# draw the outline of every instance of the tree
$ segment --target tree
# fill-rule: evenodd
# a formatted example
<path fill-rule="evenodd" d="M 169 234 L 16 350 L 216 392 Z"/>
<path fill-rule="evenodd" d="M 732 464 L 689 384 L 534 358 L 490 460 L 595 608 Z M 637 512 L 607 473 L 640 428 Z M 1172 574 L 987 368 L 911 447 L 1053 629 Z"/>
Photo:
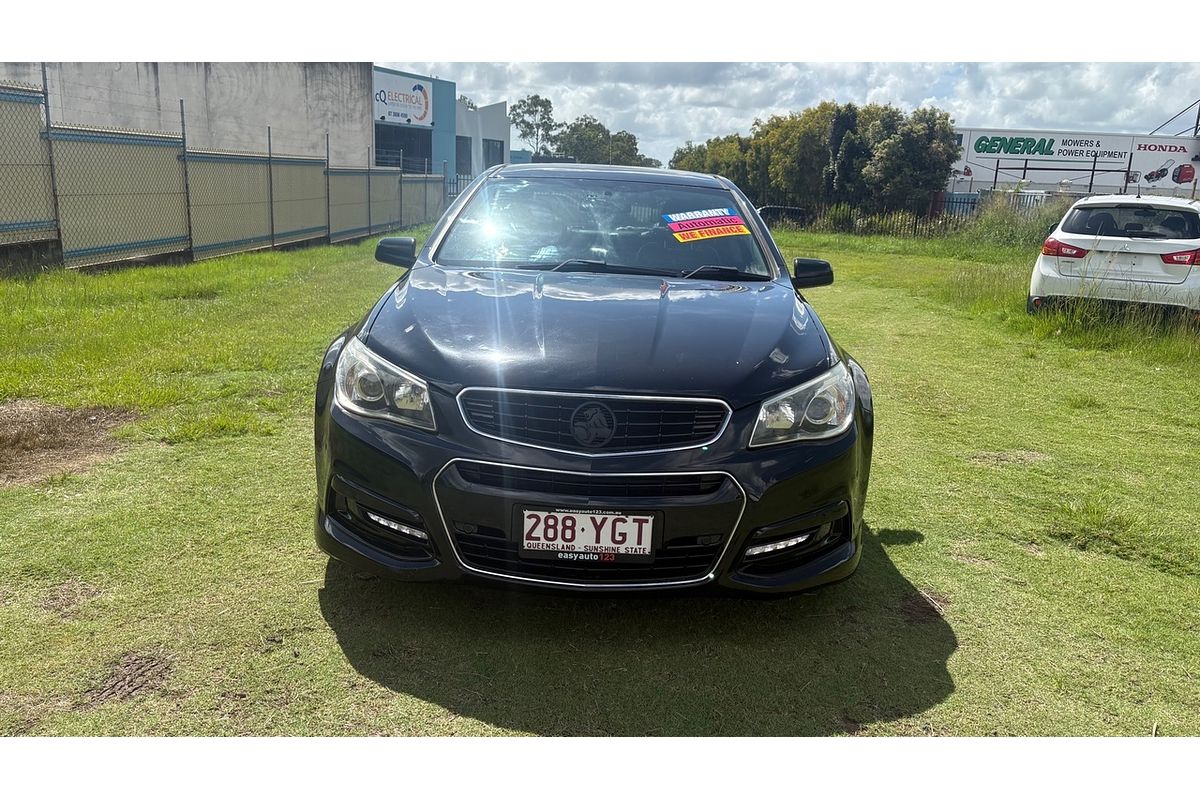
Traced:
<path fill-rule="evenodd" d="M 767 173 L 764 191 L 782 195 L 778 200 L 785 204 L 797 204 L 814 200 L 823 195 L 823 171 L 829 160 L 829 135 L 836 103 L 825 101 L 816 106 L 785 116 L 773 116 L 764 122 L 756 120 L 752 130 L 752 138 L 765 154 Z"/>
<path fill-rule="evenodd" d="M 905 208 L 920 213 L 924 213 L 930 194 L 943 189 L 959 152 L 952 121 L 947 112 L 934 108 L 918 108 L 900 124 L 895 132 L 880 142 L 863 170 L 863 177 L 883 203 L 890 208 Z"/>
<path fill-rule="evenodd" d="M 668 163 L 669 168 L 688 171 L 703 171 L 705 162 L 706 150 L 706 144 L 695 144 L 689 140 L 684 146 L 677 149 Z"/>
<path fill-rule="evenodd" d="M 461 102 L 470 110 L 477 110 L 478 106 L 471 98 L 464 94 L 460 94 L 457 99 Z"/>
<path fill-rule="evenodd" d="M 799 112 L 754 121 L 749 137 L 733 134 L 698 143 L 689 142 L 676 150 L 670 162 L 671 168 L 722 174 L 741 186 L 755 202 L 763 204 L 809 205 L 822 201 L 853 201 L 884 211 L 904 208 L 924 213 L 931 193 L 942 190 L 958 151 L 949 114 L 934 108 L 918 109 L 908 115 L 891 105 L 869 104 L 862 106 L 825 101 Z"/>
<path fill-rule="evenodd" d="M 613 132 L 592 115 L 583 115 L 570 123 L 566 124 L 556 138 L 556 151 L 558 155 L 574 157 L 578 163 L 610 164 L 634 166 L 661 165 L 657 160 L 651 159 L 639 152 L 638 140 L 634 134 L 624 130 Z"/>
<path fill-rule="evenodd" d="M 510 123 L 517 129 L 520 138 L 532 147 L 534 154 L 549 154 L 554 143 L 556 134 L 563 126 L 554 120 L 552 101 L 534 93 L 514 103 L 509 112 Z"/>

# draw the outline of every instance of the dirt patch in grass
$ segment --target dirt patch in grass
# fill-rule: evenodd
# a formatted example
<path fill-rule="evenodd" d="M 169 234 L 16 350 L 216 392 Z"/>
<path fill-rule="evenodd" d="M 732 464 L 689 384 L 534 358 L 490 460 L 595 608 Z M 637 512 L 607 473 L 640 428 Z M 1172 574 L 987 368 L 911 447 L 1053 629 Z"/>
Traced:
<path fill-rule="evenodd" d="M 108 665 L 107 673 L 101 683 L 86 694 L 81 704 L 85 708 L 93 708 L 109 701 L 121 702 L 157 689 L 164 683 L 171 671 L 171 659 L 166 653 L 159 651 L 127 652 L 117 660 Z"/>
<path fill-rule="evenodd" d="M 977 453 L 967 458 L 971 463 L 989 465 L 1020 465 L 1036 463 L 1047 459 L 1048 455 L 1035 451 L 1029 451 L 1020 450 L 1016 451 L 986 451 Z"/>
<path fill-rule="evenodd" d="M 103 591 L 97 587 L 77 579 L 72 578 L 53 588 L 49 594 L 43 598 L 41 605 L 43 609 L 67 618 L 74 616 L 82 603 L 100 596 Z"/>
<path fill-rule="evenodd" d="M 952 558 L 962 563 L 970 564 L 976 566 L 990 566 L 992 563 L 991 559 L 978 556 L 966 551 L 958 550 L 951 554 Z"/>
<path fill-rule="evenodd" d="M 117 409 L 101 408 L 66 409 L 27 399 L 0 401 L 0 487 L 31 484 L 57 474 L 78 471 L 102 460 L 116 451 L 119 444 L 108 435 L 115 428 L 136 418 L 132 412 Z"/>
<path fill-rule="evenodd" d="M 950 604 L 949 598 L 933 589 L 917 589 L 917 593 L 909 596 L 902 601 L 900 605 L 901 612 L 908 621 L 917 624 L 933 622 L 945 616 L 945 610 Z"/>

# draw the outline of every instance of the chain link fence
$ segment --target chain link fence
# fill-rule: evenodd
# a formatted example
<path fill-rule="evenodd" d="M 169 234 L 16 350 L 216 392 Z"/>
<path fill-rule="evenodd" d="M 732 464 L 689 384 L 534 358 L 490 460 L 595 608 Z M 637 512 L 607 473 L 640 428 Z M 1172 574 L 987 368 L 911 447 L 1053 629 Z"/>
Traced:
<path fill-rule="evenodd" d="M 54 205 L 53 179 L 48 140 L 44 135 L 47 129 L 43 94 L 40 89 L 16 84 L 0 84 L 0 247 L 58 239 L 57 214 Z"/>
<path fill-rule="evenodd" d="M 267 152 L 199 150 L 187 147 L 186 119 L 181 102 L 178 131 L 144 131 L 49 123 L 48 98 L 40 87 L 0 83 L 0 270 L 20 261 L 20 248 L 58 246 L 65 267 L 83 267 L 128 260 L 179 258 L 200 259 L 244 251 L 315 241 L 345 241 L 436 220 L 445 207 L 448 186 L 441 174 L 409 173 L 407 159 L 398 159 L 398 168 L 360 166 L 331 167 L 326 158 L 273 154 L 270 131 L 263 131 Z"/>

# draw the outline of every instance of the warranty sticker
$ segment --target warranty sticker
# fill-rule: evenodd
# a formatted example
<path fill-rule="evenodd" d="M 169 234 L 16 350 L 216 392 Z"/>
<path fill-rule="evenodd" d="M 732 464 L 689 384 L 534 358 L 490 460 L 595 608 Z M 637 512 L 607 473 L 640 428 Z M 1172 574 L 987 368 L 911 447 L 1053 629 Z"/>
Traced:
<path fill-rule="evenodd" d="M 675 214 L 662 214 L 663 218 L 669 223 L 695 219 L 728 216 L 733 215 L 733 211 L 729 208 L 715 208 L 713 209 L 673 213 Z"/>

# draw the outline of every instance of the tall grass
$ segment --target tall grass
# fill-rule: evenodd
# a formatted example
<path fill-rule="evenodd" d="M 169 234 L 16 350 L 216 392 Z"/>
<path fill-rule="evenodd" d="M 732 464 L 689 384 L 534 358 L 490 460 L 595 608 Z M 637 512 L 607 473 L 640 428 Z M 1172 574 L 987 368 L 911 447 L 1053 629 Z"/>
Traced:
<path fill-rule="evenodd" d="M 1031 208 L 1017 208 L 1004 195 L 992 195 L 982 206 L 973 219 L 952 235 L 957 238 L 1003 246 L 1020 247 L 1032 247 L 1041 244 L 1050 229 L 1060 221 L 1073 201 L 1071 198 L 1053 198 L 1039 206 Z"/>

